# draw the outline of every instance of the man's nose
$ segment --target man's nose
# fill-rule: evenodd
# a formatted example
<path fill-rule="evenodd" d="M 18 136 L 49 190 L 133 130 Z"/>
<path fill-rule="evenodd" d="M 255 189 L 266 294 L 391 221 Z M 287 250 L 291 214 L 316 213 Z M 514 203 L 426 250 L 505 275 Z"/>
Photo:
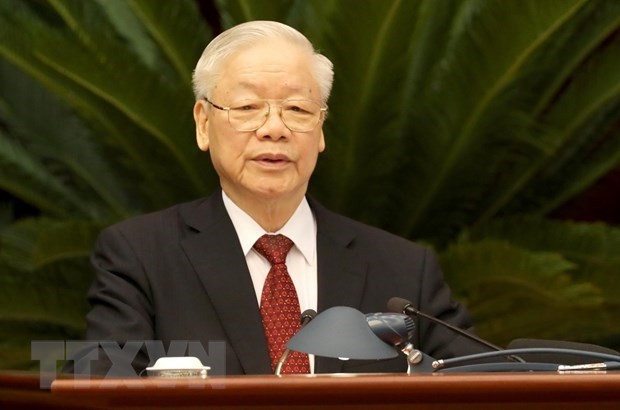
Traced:
<path fill-rule="evenodd" d="M 290 136 L 290 131 L 283 121 L 281 115 L 280 107 L 272 105 L 270 109 L 264 124 L 257 130 L 257 135 L 261 138 L 270 138 L 274 139 L 287 138 Z"/>

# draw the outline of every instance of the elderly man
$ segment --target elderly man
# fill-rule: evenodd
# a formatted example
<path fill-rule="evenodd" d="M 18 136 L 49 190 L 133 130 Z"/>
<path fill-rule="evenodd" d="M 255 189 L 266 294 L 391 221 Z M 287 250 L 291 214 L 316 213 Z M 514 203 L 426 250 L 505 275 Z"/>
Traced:
<path fill-rule="evenodd" d="M 296 30 L 278 22 L 256 21 L 238 25 L 217 36 L 206 48 L 194 72 L 196 138 L 199 149 L 209 152 L 222 188 L 205 198 L 115 224 L 102 232 L 91 259 L 97 274 L 88 297 L 93 308 L 88 315 L 87 339 L 111 342 L 121 347 L 133 343 L 130 359 L 137 374 L 156 359 L 153 352 L 135 341 L 160 341 L 169 355 L 175 340 L 196 341 L 207 349 L 211 342 L 220 342 L 223 347 L 215 358 L 214 348 L 201 358 L 217 374 L 272 374 L 286 342 L 298 329 L 300 312 L 310 308 L 320 312 L 334 306 L 349 306 L 366 313 L 384 311 L 389 297 L 400 296 L 409 299 L 418 309 L 466 329 L 471 325 L 464 308 L 453 301 L 432 253 L 427 249 L 386 232 L 333 213 L 305 194 L 319 155 L 327 147 L 322 129 L 333 77 L 332 63 L 314 50 L 310 42 Z M 289 358 L 282 373 L 405 372 L 407 367 L 404 357 L 382 361 L 340 361 L 336 359 L 309 356 L 295 352 Z M 423 321 L 418 323 L 414 342 L 420 350 L 437 357 L 448 357 L 477 350 L 451 332 Z M 92 373 L 106 374 L 115 360 L 109 357 L 112 350 L 99 348 L 98 355 L 89 357 L 86 369 Z"/>

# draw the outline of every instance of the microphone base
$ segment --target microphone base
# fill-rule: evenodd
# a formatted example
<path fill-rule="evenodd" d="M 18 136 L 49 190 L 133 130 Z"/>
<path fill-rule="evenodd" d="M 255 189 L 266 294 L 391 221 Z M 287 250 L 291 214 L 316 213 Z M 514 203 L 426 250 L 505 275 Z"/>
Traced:
<path fill-rule="evenodd" d="M 408 366 L 407 373 L 408 375 L 417 374 L 429 374 L 435 372 L 432 363 L 436 360 L 431 357 L 416 349 L 414 349 L 407 354 L 407 358 Z"/>

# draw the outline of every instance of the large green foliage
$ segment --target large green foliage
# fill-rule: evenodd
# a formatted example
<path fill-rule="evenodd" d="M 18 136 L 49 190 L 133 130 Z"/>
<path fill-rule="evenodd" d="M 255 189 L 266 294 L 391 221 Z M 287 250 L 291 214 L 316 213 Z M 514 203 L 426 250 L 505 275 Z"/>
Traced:
<path fill-rule="evenodd" d="M 454 292 L 470 306 L 481 334 L 500 344 L 520 336 L 572 339 L 617 346 L 620 328 L 612 319 L 620 286 L 616 254 L 620 234 L 614 227 L 549 221 L 544 217 L 616 166 L 620 155 L 620 2 L 613 0 L 285 0 L 264 1 L 221 0 L 214 3 L 224 28 L 246 20 L 267 19 L 282 21 L 299 28 L 335 63 L 336 78 L 325 129 L 327 146 L 311 184 L 311 193 L 332 209 L 436 247 Z M 0 319 L 1 367 L 29 367 L 29 340 L 78 338 L 83 329 L 84 295 L 91 275 L 87 260 L 96 232 L 113 221 L 207 194 L 218 186 L 207 156 L 196 149 L 192 116 L 191 71 L 202 50 L 215 33 L 192 0 L 2 0 L 0 6 L 0 189 L 37 210 L 39 217 L 15 218 L 7 206 L 0 207 Z"/>

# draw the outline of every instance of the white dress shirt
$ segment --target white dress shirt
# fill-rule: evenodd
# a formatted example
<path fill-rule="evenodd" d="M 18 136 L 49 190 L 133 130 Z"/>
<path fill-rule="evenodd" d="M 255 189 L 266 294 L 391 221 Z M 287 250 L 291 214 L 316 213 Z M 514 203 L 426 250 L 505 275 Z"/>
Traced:
<path fill-rule="evenodd" d="M 294 245 L 288 254 L 286 260 L 287 269 L 295 286 L 299 300 L 301 312 L 310 309 L 317 310 L 318 299 L 316 235 L 317 230 L 316 221 L 305 197 L 304 197 L 295 212 L 282 228 L 273 234 L 283 234 L 293 241 Z M 259 307 L 264 283 L 271 266 L 269 262 L 252 247 L 256 241 L 267 232 L 244 211 L 240 208 L 222 191 L 223 201 L 240 241 L 246 260 L 254 287 L 258 305 Z M 314 373 L 314 357 L 310 355 L 311 372 Z"/>

